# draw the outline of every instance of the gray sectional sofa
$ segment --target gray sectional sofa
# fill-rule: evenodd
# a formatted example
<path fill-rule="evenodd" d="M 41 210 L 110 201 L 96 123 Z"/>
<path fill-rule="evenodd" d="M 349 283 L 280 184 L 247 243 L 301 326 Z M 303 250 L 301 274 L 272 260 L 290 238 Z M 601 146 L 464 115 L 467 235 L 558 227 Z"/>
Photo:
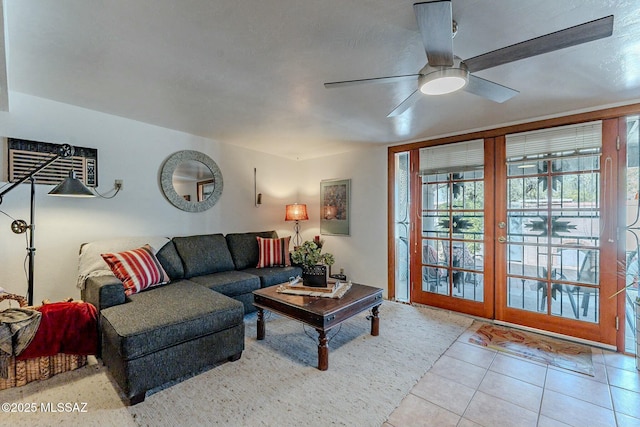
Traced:
<path fill-rule="evenodd" d="M 257 289 L 285 282 L 291 277 L 302 274 L 297 266 L 257 268 L 259 251 L 256 237 L 277 238 L 275 231 L 263 232 L 200 235 L 173 238 L 158 251 L 156 256 L 171 279 L 170 283 L 152 288 L 130 296 L 125 296 L 123 284 L 114 276 L 100 276 L 87 278 L 82 291 L 82 299 L 96 306 L 100 313 L 101 357 L 113 377 L 122 389 L 131 404 L 142 402 L 148 390 L 206 368 L 226 359 L 232 361 L 238 360 L 244 348 L 244 314 L 255 310 L 252 292 Z"/>

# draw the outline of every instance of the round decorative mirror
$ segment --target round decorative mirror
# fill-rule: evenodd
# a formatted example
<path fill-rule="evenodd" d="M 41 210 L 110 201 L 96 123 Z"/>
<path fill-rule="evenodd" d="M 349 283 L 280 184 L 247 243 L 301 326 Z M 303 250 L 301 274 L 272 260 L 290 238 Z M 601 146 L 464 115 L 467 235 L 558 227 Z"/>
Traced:
<path fill-rule="evenodd" d="M 170 203 L 182 210 L 190 212 L 202 212 L 214 206 L 221 196 L 223 188 L 223 181 L 222 174 L 218 166 L 208 155 L 192 150 L 183 150 L 173 154 L 166 160 L 161 169 L 161 174 L 160 178 L 162 191 Z"/>

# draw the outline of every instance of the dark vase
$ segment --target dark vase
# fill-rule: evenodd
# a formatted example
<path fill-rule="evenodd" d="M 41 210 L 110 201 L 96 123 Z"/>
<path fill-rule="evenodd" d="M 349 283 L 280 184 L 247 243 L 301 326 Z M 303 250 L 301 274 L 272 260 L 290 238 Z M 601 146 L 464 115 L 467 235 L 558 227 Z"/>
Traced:
<path fill-rule="evenodd" d="M 327 267 L 324 265 L 316 265 L 312 267 L 303 267 L 302 276 L 304 286 L 315 287 L 327 287 Z"/>

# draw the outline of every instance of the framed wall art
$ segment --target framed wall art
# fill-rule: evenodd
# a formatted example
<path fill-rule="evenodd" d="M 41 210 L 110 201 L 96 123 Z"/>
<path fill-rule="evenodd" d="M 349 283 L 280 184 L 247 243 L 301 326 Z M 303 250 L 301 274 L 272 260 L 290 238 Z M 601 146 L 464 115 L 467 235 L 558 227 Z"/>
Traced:
<path fill-rule="evenodd" d="M 320 216 L 320 233 L 326 235 L 350 235 L 350 193 L 351 179 L 338 179 L 336 180 L 322 180 L 320 184 L 320 205 L 321 209 Z"/>

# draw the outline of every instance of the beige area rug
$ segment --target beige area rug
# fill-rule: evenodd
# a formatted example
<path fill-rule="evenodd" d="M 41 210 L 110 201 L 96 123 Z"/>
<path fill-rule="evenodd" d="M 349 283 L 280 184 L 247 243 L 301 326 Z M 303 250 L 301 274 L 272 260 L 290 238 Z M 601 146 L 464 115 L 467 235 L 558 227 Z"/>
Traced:
<path fill-rule="evenodd" d="M 111 380 L 104 367 L 98 363 L 42 381 L 0 392 L 0 402 L 35 403 L 38 409 L 35 413 L 4 413 L 0 415 L 0 424 L 16 426 L 72 425 L 83 426 L 194 426 L 199 425 L 242 426 L 381 426 L 415 384 L 448 348 L 472 323 L 471 319 L 453 313 L 385 301 L 380 310 L 380 336 L 370 336 L 370 323 L 363 313 L 346 322 L 330 342 L 329 371 L 316 370 L 317 356 L 316 332 L 300 323 L 272 314 L 267 320 L 265 341 L 256 341 L 256 313 L 246 317 L 246 347 L 241 359 L 236 362 L 223 364 L 148 395 L 144 402 L 132 407 L 124 407 L 118 387 Z M 48 403 L 86 403 L 85 413 L 42 413 L 40 407 Z"/>
<path fill-rule="evenodd" d="M 469 339 L 470 342 L 539 362 L 593 376 L 595 375 L 592 359 L 592 351 L 589 346 L 544 336 L 539 334 L 525 332 L 517 329 L 485 324 L 478 329 Z"/>

